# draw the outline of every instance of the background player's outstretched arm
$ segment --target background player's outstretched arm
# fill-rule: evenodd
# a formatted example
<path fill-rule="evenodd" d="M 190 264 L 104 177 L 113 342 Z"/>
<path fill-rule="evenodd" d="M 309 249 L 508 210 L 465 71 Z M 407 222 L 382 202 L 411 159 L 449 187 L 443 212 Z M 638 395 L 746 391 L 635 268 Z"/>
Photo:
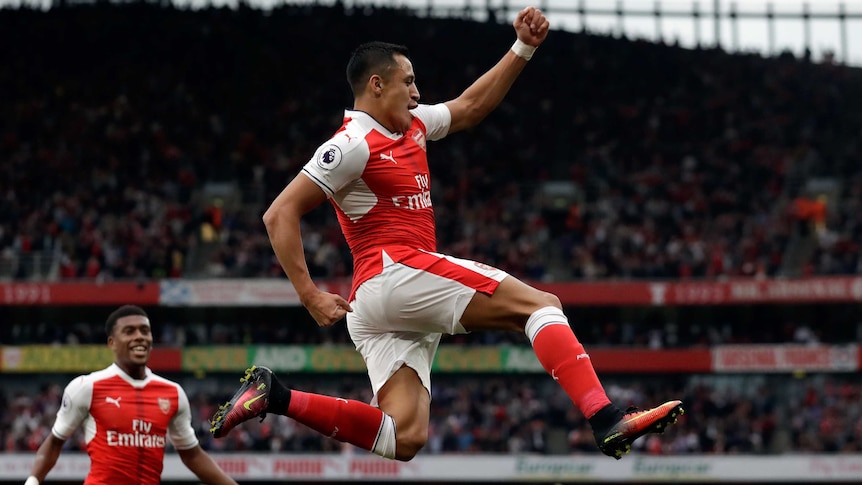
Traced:
<path fill-rule="evenodd" d="M 237 485 L 237 482 L 224 473 L 224 472 L 199 445 L 189 449 L 178 450 L 178 453 L 185 466 L 190 470 L 203 482 L 208 485 Z"/>
<path fill-rule="evenodd" d="M 52 433 L 49 433 L 36 452 L 35 460 L 31 470 L 31 475 L 25 485 L 29 485 L 33 484 L 33 477 L 37 481 L 36 484 L 41 483 L 56 463 L 60 454 L 65 441 L 58 438 Z"/>
<path fill-rule="evenodd" d="M 458 97 L 445 103 L 451 112 L 450 134 L 476 125 L 498 106 L 526 64 L 526 59 L 509 50 L 497 64 L 479 78 Z M 518 39 L 529 46 L 537 47 L 546 39 L 549 29 L 549 24 L 543 13 L 533 7 L 528 7 L 519 12 L 513 23 Z"/>

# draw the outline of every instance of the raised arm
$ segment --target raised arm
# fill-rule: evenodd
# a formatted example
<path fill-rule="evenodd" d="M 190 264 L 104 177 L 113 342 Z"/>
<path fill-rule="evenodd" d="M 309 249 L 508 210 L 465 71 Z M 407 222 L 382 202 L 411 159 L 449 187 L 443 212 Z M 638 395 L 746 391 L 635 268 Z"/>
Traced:
<path fill-rule="evenodd" d="M 458 97 L 445 103 L 451 112 L 450 134 L 476 125 L 498 106 L 526 65 L 533 52 L 545 39 L 549 31 L 549 23 L 541 11 L 533 7 L 528 7 L 519 12 L 513 23 L 518 40 L 496 65 L 480 77 Z"/>

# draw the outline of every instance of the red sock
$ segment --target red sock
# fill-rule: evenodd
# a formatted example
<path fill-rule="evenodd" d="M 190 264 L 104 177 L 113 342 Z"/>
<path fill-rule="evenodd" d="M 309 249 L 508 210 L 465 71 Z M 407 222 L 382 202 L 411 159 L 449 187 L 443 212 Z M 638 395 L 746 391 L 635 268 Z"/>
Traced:
<path fill-rule="evenodd" d="M 549 324 L 542 327 L 535 336 L 532 343 L 535 354 L 547 372 L 555 379 L 586 418 L 590 418 L 599 410 L 610 402 L 596 374 L 588 355 L 568 324 Z"/>
<path fill-rule="evenodd" d="M 381 410 L 370 405 L 357 401 L 292 390 L 286 415 L 316 431 L 339 441 L 350 443 L 371 452 L 380 430 L 384 414 Z"/>

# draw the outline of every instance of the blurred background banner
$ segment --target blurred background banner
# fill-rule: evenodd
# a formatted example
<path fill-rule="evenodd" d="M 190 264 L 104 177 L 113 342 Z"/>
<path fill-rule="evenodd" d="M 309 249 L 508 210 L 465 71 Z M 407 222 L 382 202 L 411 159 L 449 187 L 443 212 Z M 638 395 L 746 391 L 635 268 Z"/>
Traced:
<path fill-rule="evenodd" d="M 860 369 L 860 346 L 853 344 L 840 345 L 721 345 L 708 349 L 645 350 L 634 349 L 594 348 L 589 352 L 595 368 L 600 372 L 635 373 L 665 372 L 670 373 L 698 373 L 705 372 L 726 373 L 855 372 Z M 254 364 L 266 366 L 281 372 L 322 373 L 365 373 L 365 367 L 360 355 L 351 346 L 200 346 L 185 348 L 157 348 L 152 351 L 152 369 L 161 371 L 203 373 L 240 372 Z M 107 347 L 95 345 L 57 346 L 0 346 L 0 371 L 25 373 L 56 372 L 92 372 L 111 364 L 112 355 Z M 436 373 L 545 373 L 531 348 L 514 346 L 488 346 L 467 348 L 442 344 L 431 367 Z"/>
<path fill-rule="evenodd" d="M 133 282 L 118 282 L 98 283 L 82 281 L 81 282 L 45 283 L 40 282 L 32 283 L 0 283 L 0 291 L 5 305 L 65 305 L 110 304 L 118 305 L 127 304 L 150 305 L 159 304 L 160 284 L 156 282 L 137 283 Z"/>
<path fill-rule="evenodd" d="M 17 346 L 0 346 L 0 372 L 9 373 L 55 373 L 59 372 L 84 374 L 105 368 L 113 362 L 113 352 L 105 345 L 85 345 L 71 346 L 51 345 Z M 180 349 L 171 349 L 161 348 L 152 350 L 150 366 L 154 371 L 181 371 L 180 361 L 181 355 Z"/>
<path fill-rule="evenodd" d="M 240 482 L 280 480 L 311 482 L 328 481 L 408 483 L 413 482 L 427 483 L 550 482 L 660 482 L 749 482 L 818 483 L 857 480 L 862 466 L 862 458 L 855 456 L 823 456 L 787 455 L 778 457 L 714 456 L 684 457 L 637 457 L 616 463 L 597 457 L 487 456 L 473 456 L 417 457 L 410 462 L 384 461 L 373 457 L 312 455 L 298 456 L 281 456 L 239 453 L 214 459 L 228 473 Z M 87 456 L 61 456 L 53 472 L 54 479 L 82 480 L 88 468 Z M 24 480 L 29 472 L 29 467 L 24 465 L 30 457 L 14 455 L 0 455 L 0 470 L 4 470 L 4 478 Z M 183 466 L 178 458 L 170 456 L 166 460 L 163 475 L 164 480 L 194 480 L 194 475 Z"/>
<path fill-rule="evenodd" d="M 832 276 L 794 279 L 741 279 L 725 281 L 640 281 L 533 283 L 538 288 L 558 295 L 563 304 L 577 306 L 627 305 L 724 305 L 782 303 L 845 303 L 862 302 L 862 277 Z M 291 284 L 283 279 L 227 279 L 223 280 L 165 280 L 147 283 L 98 283 L 76 282 L 48 283 L 0 283 L 0 292 L 6 305 L 89 305 L 127 302 L 146 305 L 218 307 L 297 306 L 302 305 Z M 322 290 L 340 294 L 349 294 L 350 281 L 323 281 L 317 283 Z"/>

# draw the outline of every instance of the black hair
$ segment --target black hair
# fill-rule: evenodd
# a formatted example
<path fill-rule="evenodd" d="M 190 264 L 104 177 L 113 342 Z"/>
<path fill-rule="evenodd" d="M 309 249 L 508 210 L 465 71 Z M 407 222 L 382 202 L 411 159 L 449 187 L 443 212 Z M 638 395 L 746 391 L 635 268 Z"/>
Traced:
<path fill-rule="evenodd" d="M 354 96 L 361 94 L 368 79 L 372 74 L 378 74 L 386 78 L 389 70 L 396 66 L 395 55 L 400 54 L 409 59 L 409 49 L 402 45 L 375 41 L 361 44 L 352 53 L 346 69 L 347 79 Z"/>
<path fill-rule="evenodd" d="M 149 318 L 147 314 L 141 307 L 133 305 L 124 305 L 113 311 L 107 318 L 105 328 L 107 336 L 111 336 L 117 321 L 121 318 L 133 315 L 138 315 Z"/>

